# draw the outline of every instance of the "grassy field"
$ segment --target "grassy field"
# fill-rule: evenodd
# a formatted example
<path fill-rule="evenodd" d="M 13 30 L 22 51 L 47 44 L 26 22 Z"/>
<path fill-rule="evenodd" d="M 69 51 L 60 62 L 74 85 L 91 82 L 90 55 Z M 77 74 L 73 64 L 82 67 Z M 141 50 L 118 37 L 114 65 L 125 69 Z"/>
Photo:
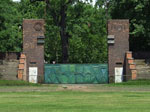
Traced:
<path fill-rule="evenodd" d="M 150 112 L 150 87 L 149 83 L 144 81 L 138 85 L 139 81 L 137 82 L 129 82 L 125 84 L 121 84 L 101 85 L 47 85 L 29 86 L 25 84 L 24 86 L 10 86 L 6 85 L 0 86 L 0 112 Z"/>

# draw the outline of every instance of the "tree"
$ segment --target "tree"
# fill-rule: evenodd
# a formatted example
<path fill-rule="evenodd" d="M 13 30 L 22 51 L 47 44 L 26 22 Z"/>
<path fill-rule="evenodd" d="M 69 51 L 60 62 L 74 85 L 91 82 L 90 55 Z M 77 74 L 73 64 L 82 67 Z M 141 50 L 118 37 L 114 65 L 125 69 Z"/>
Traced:
<path fill-rule="evenodd" d="M 13 1 L 7 0 L 1 0 L 0 3 L 0 52 L 13 51 L 20 52 L 21 50 L 21 29 L 20 24 L 21 16 L 19 12 L 18 13 L 17 8 L 18 4 L 16 3 L 11 2 Z"/>
<path fill-rule="evenodd" d="M 49 11 L 52 13 L 53 18 L 55 18 L 54 15 L 57 16 L 59 16 L 56 23 L 57 26 L 60 27 L 60 33 L 62 48 L 62 62 L 64 63 L 68 63 L 69 59 L 68 61 L 69 58 L 68 53 L 68 45 L 69 47 L 68 42 L 68 40 L 69 36 L 67 30 L 66 32 L 67 22 L 66 18 L 67 20 L 67 15 L 68 7 L 74 3 L 76 1 L 74 0 L 61 0 L 55 1 L 51 0 L 49 3 L 52 5 L 54 4 L 58 6 L 57 9 L 52 9 L 50 8 L 52 7 L 48 7 L 51 9 L 47 9 L 47 10 L 51 10 L 53 11 Z M 57 10 L 59 14 L 60 15 L 56 15 L 55 11 L 54 10 Z"/>
<path fill-rule="evenodd" d="M 67 46 L 62 45 L 68 49 L 69 58 L 69 62 L 72 63 L 92 63 L 106 62 L 107 58 L 106 28 L 106 20 L 105 16 L 103 16 L 105 13 L 104 9 L 100 8 L 93 7 L 89 4 L 84 3 L 81 1 L 74 2 L 74 4 L 67 4 L 67 9 L 65 12 L 65 29 L 61 23 L 62 19 L 62 15 L 60 15 L 60 13 L 62 14 L 62 7 L 60 6 L 63 6 L 60 1 L 55 1 L 51 0 L 50 5 L 50 9 L 46 10 L 49 11 L 47 19 L 47 29 L 46 38 L 47 36 L 45 49 L 46 51 L 46 60 L 50 59 L 54 60 L 58 62 L 62 62 L 60 60 L 61 53 L 60 52 L 60 48 L 59 43 L 60 45 L 60 39 L 58 39 L 62 36 L 58 34 L 63 29 L 64 32 L 66 36 L 66 40 Z M 54 55 L 52 56 L 51 54 L 55 54 L 55 57 Z"/>
<path fill-rule="evenodd" d="M 46 22 L 45 29 L 46 27 L 45 40 L 45 58 L 49 63 L 55 60 L 58 63 L 96 63 L 107 62 L 107 53 L 106 30 L 106 22 L 105 9 L 101 7 L 99 8 L 83 2 L 78 0 L 46 0 L 46 2 L 35 2 L 31 3 L 30 0 L 23 0 L 19 3 L 14 3 L 9 0 L 4 0 L 6 1 L 1 1 L 0 8 L 0 40 L 1 38 L 0 45 L 0 50 L 4 52 L 7 51 L 16 51 L 20 52 L 22 49 L 22 29 L 21 27 L 23 19 L 39 19 L 44 18 Z M 48 10 L 45 10 L 45 6 L 46 8 Z"/>
<path fill-rule="evenodd" d="M 150 4 L 149 0 L 111 0 L 110 10 L 112 18 L 113 19 L 129 19 L 130 21 L 130 50 L 135 51 L 149 51 L 150 47 L 150 14 L 149 16 L 150 10 Z"/>

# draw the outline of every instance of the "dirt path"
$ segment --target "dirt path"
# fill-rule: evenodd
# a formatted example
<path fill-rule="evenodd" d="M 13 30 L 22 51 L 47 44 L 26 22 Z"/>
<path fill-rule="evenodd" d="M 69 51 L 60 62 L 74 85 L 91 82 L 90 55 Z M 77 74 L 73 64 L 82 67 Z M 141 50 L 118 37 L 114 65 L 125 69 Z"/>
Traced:
<path fill-rule="evenodd" d="M 75 85 L 77 84 L 66 84 L 58 85 L 53 84 L 49 85 L 35 86 L 1 86 L 0 88 L 0 92 L 39 92 L 37 91 L 41 92 L 45 92 L 58 91 L 75 91 L 92 92 L 114 92 L 112 91 L 117 92 L 115 91 L 121 92 L 125 92 L 123 91 L 129 92 L 127 91 L 131 92 L 135 92 L 133 91 L 138 92 L 138 91 L 141 92 L 150 92 L 150 86 L 111 86 L 107 85 L 93 84 L 95 85 L 84 84 L 80 85 L 82 84 Z"/>

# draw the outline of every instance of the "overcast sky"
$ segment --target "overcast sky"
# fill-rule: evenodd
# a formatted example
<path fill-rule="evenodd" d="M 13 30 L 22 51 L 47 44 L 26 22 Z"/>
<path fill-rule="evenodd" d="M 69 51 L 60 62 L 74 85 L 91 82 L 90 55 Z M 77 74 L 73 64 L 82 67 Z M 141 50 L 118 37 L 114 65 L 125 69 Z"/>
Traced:
<path fill-rule="evenodd" d="M 20 2 L 20 0 L 12 0 L 15 2 Z"/>
<path fill-rule="evenodd" d="M 12 0 L 15 2 L 20 2 L 22 0 Z M 96 1 L 97 0 L 93 0 L 93 3 L 92 4 L 94 5 Z M 86 0 L 82 0 L 84 1 Z M 91 0 L 89 0 L 89 1 L 90 1 Z"/>
<path fill-rule="evenodd" d="M 93 1 L 92 5 L 95 5 L 96 0 L 92 0 Z M 84 1 L 86 0 L 81 0 Z M 90 1 L 90 0 L 89 0 L 89 1 Z"/>

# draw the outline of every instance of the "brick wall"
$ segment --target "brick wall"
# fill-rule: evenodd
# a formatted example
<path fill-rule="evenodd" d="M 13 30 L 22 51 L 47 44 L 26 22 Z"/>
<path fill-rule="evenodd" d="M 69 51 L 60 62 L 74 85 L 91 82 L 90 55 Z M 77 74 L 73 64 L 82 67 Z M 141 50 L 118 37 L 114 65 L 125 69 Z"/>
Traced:
<path fill-rule="evenodd" d="M 18 80 L 17 77 L 17 72 L 18 68 L 19 60 L 13 60 L 15 59 L 11 60 L 1 60 L 0 65 L 0 79 L 3 80 Z"/>
<path fill-rule="evenodd" d="M 18 52 L 0 52 L 0 79 L 3 80 L 18 80 L 17 77 L 17 73 L 19 61 L 20 53 Z"/>

